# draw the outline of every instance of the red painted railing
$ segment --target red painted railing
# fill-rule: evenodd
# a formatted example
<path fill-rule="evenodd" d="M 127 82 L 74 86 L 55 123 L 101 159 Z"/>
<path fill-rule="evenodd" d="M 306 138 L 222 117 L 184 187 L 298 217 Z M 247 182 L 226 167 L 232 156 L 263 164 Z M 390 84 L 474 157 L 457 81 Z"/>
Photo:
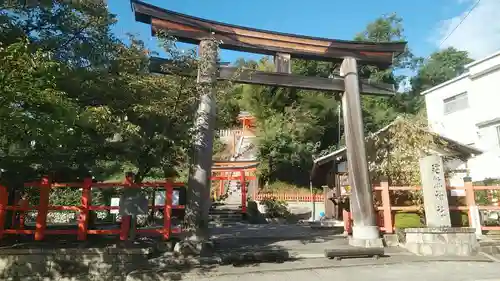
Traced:
<path fill-rule="evenodd" d="M 323 202 L 324 200 L 324 196 L 323 194 L 319 194 L 313 195 L 301 193 L 259 193 L 254 196 L 256 199 L 254 200 L 260 201 L 266 199 L 270 199 L 274 198 L 278 200 L 281 200 L 291 202 Z"/>
<path fill-rule="evenodd" d="M 121 240 L 127 240 L 130 228 L 131 216 L 126 216 L 122 217 L 120 229 L 89 229 L 89 211 L 118 210 L 118 206 L 100 206 L 92 205 L 91 188 L 141 188 L 145 187 L 157 189 L 165 189 L 166 193 L 165 200 L 165 205 L 155 206 L 153 201 L 153 205 L 148 207 L 154 210 L 164 208 L 164 221 L 161 229 L 137 229 L 137 233 L 149 235 L 160 235 L 165 239 L 169 239 L 171 234 L 181 232 L 181 228 L 171 228 L 171 221 L 172 209 L 184 209 L 185 206 L 181 205 L 172 206 L 173 191 L 174 187 L 184 187 L 184 183 L 175 183 L 170 181 L 158 182 L 147 182 L 139 184 L 135 184 L 128 178 L 123 182 L 94 183 L 91 178 L 87 178 L 81 183 L 50 183 L 48 178 L 43 178 L 41 182 L 24 183 L 26 187 L 39 187 L 39 206 L 30 206 L 26 203 L 21 205 L 11 206 L 8 205 L 8 192 L 6 187 L 0 185 L 0 239 L 6 234 L 33 234 L 35 239 L 39 241 L 44 239 L 45 235 L 77 235 L 78 240 L 86 240 L 88 234 L 95 235 L 119 235 Z M 49 205 L 49 194 L 52 188 L 69 188 L 72 187 L 78 187 L 82 189 L 81 206 L 59 206 Z M 53 210 L 62 211 L 75 211 L 80 213 L 77 229 L 69 229 L 47 230 L 47 216 L 48 212 Z M 9 210 L 23 213 L 29 211 L 38 211 L 36 219 L 36 225 L 34 230 L 28 230 L 24 229 L 24 223 L 20 223 L 21 227 L 9 229 L 4 229 L 7 213 Z M 21 214 L 22 219 L 25 214 Z"/>
<path fill-rule="evenodd" d="M 375 209 L 379 212 L 378 223 L 380 230 L 386 233 L 393 233 L 395 229 L 394 220 L 395 211 L 417 212 L 419 208 L 418 206 L 395 206 L 390 203 L 391 192 L 396 191 L 417 191 L 422 189 L 418 186 L 389 186 L 388 182 L 381 182 L 379 186 L 374 186 L 373 190 L 380 193 L 381 204 Z M 476 191 L 489 190 L 500 190 L 500 186 L 474 186 L 471 182 L 465 181 L 463 187 L 447 187 L 448 190 L 464 190 L 466 205 L 464 206 L 449 206 L 449 211 L 468 211 L 469 223 L 471 223 L 473 214 L 471 208 L 468 206 L 476 206 L 475 193 Z M 351 231 L 352 227 L 352 218 L 349 216 L 344 216 L 344 223 L 347 231 Z M 489 205 L 487 206 L 477 206 L 479 210 L 500 210 L 500 206 Z M 484 231 L 493 230 L 500 230 L 500 226 L 488 226 L 482 225 L 480 229 Z"/>
<path fill-rule="evenodd" d="M 421 189 L 421 187 L 415 186 L 391 186 L 386 182 L 382 182 L 379 186 L 375 186 L 373 190 L 381 192 L 381 205 L 375 209 L 381 212 L 380 226 L 381 230 L 387 233 L 393 233 L 394 229 L 394 211 L 417 211 L 419 206 L 397 206 L 391 205 L 390 194 L 391 191 L 416 191 Z M 471 222 L 472 215 L 469 206 L 476 206 L 475 197 L 475 191 L 484 190 L 500 190 L 500 186 L 473 186 L 472 182 L 464 182 L 464 187 L 447 187 L 448 190 L 465 190 L 465 196 L 466 206 L 449 206 L 450 211 L 468 211 L 469 218 L 469 222 Z M 478 206 L 478 210 L 500 210 L 500 206 L 493 206 Z M 481 230 L 500 230 L 500 226 L 481 226 Z"/>

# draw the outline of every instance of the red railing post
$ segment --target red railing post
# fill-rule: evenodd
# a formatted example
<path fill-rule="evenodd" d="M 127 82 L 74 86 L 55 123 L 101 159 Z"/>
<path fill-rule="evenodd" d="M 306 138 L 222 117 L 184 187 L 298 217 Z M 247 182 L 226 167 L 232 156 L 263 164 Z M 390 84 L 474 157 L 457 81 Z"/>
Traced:
<path fill-rule="evenodd" d="M 351 215 L 349 210 L 343 209 L 343 215 L 344 229 L 344 233 L 347 234 L 351 234 L 352 232 Z"/>
<path fill-rule="evenodd" d="M 82 194 L 81 201 L 80 214 L 78 226 L 78 240 L 86 240 L 87 236 L 88 227 L 89 219 L 89 209 L 91 205 L 91 194 L 92 178 L 88 177 L 84 179 L 82 190 Z"/>
<path fill-rule="evenodd" d="M 246 202 L 247 196 L 246 185 L 245 172 L 243 169 L 242 171 L 240 171 L 241 190 L 241 194 L 242 198 L 241 197 L 242 203 L 242 213 L 245 214 L 246 214 L 247 209 Z"/>
<path fill-rule="evenodd" d="M 127 240 L 130 228 L 131 220 L 131 216 L 122 216 L 121 223 L 120 236 L 120 240 L 123 241 Z"/>
<path fill-rule="evenodd" d="M 0 240 L 3 236 L 4 230 L 7 212 L 6 208 L 8 203 L 8 193 L 6 187 L 0 185 Z"/>
<path fill-rule="evenodd" d="M 35 241 L 40 241 L 44 239 L 44 234 L 46 227 L 46 223 L 48 211 L 49 199 L 50 188 L 51 188 L 48 177 L 46 176 L 42 178 L 40 187 L 39 200 L 38 212 L 36 221 L 35 236 Z"/>
<path fill-rule="evenodd" d="M 165 199 L 164 214 L 163 239 L 167 241 L 170 237 L 171 229 L 172 229 L 171 224 L 172 204 L 173 198 L 173 185 L 171 181 L 167 181 L 165 184 Z"/>
<path fill-rule="evenodd" d="M 466 201 L 468 209 L 468 213 L 469 223 L 470 225 L 474 221 L 474 217 L 475 217 L 473 213 L 475 210 L 476 203 L 475 200 L 475 194 L 473 185 L 472 181 L 470 177 L 465 177 L 464 180 L 464 184 L 466 196 Z"/>
<path fill-rule="evenodd" d="M 219 197 L 223 195 L 224 193 L 224 180 L 221 179 L 219 185 L 219 193 L 217 197 Z"/>
<path fill-rule="evenodd" d="M 383 213 L 383 225 L 385 229 L 385 233 L 389 234 L 393 233 L 393 228 L 392 215 L 390 197 L 389 184 L 387 180 L 384 180 L 380 182 L 381 189 L 382 187 L 381 194 Z"/>

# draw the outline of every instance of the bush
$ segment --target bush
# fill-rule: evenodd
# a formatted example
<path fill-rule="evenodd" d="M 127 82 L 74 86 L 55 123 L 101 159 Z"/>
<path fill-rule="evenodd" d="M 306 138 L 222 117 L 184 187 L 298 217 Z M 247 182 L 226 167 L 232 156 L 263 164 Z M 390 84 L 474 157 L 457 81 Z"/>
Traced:
<path fill-rule="evenodd" d="M 413 228 L 415 228 L 424 227 L 424 226 L 421 221 L 420 215 L 417 213 L 406 213 L 400 212 L 402 213 L 396 213 L 395 218 L 395 223 L 394 221 L 395 227 L 396 229 Z"/>
<path fill-rule="evenodd" d="M 454 227 L 467 227 L 469 226 L 469 222 L 468 213 L 464 211 L 450 211 L 451 225 Z"/>
<path fill-rule="evenodd" d="M 247 200 L 247 212 L 246 217 L 248 222 L 252 224 L 255 224 L 266 223 L 266 221 L 264 215 L 260 213 L 257 202 L 252 200 Z"/>
<path fill-rule="evenodd" d="M 281 200 L 277 200 L 277 199 L 273 197 L 274 198 L 267 198 L 260 201 L 260 204 L 264 205 L 264 206 L 266 210 L 266 217 L 273 218 L 286 218 L 290 216 L 290 212 L 288 210 L 288 205 L 286 201 Z"/>
<path fill-rule="evenodd" d="M 395 228 L 399 229 L 410 228 L 425 227 L 421 220 L 419 213 L 404 213 L 402 212 L 395 215 Z M 469 222 L 468 213 L 463 211 L 450 211 L 451 225 L 454 227 L 469 227 Z"/>

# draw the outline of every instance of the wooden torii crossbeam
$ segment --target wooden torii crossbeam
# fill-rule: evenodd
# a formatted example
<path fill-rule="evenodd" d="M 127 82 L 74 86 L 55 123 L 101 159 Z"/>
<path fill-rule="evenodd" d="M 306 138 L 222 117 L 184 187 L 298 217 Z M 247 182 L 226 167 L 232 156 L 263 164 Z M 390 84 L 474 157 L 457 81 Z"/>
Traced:
<path fill-rule="evenodd" d="M 168 30 L 170 34 L 183 42 L 197 44 L 208 37 L 213 37 L 221 42 L 220 48 L 269 55 L 280 53 L 290 54 L 294 58 L 341 62 L 344 57 L 352 57 L 360 62 L 385 68 L 389 67 L 393 63 L 393 58 L 403 52 L 406 46 L 406 42 L 388 43 L 377 43 L 337 40 L 275 32 L 239 26 L 203 19 L 167 10 L 139 1 L 132 0 L 132 4 L 135 14 L 136 21 L 142 22 L 151 25 L 153 35 L 160 30 Z"/>
<path fill-rule="evenodd" d="M 208 181 L 212 165 L 212 153 L 215 118 L 215 110 L 214 85 L 217 79 L 223 79 L 233 73 L 232 69 L 217 66 L 217 52 L 218 48 L 262 54 L 274 56 L 276 73 L 270 74 L 257 72 L 257 79 L 243 75 L 238 82 L 319 90 L 344 92 L 342 99 L 344 126 L 346 140 L 349 181 L 352 190 L 351 201 L 352 214 L 354 222 L 352 244 L 360 246 L 382 246 L 373 205 L 373 197 L 368 168 L 364 138 L 361 105 L 360 90 L 373 94 L 382 94 L 380 89 L 391 91 L 385 84 L 367 84 L 376 88 L 370 90 L 366 83 L 358 78 L 358 64 L 374 65 L 382 69 L 390 67 L 394 58 L 406 50 L 406 42 L 389 43 L 355 42 L 281 33 L 227 24 L 194 17 L 174 12 L 135 0 L 131 0 L 136 20 L 150 25 L 153 36 L 159 31 L 164 30 L 182 42 L 199 44 L 199 55 L 202 62 L 198 70 L 197 81 L 200 85 L 200 105 L 197 112 L 197 134 L 195 140 L 195 156 L 196 162 L 188 184 L 191 197 L 203 196 L 201 202 L 209 200 L 210 181 Z M 342 62 L 340 69 L 343 86 L 335 79 L 315 78 L 291 75 L 291 58 L 338 62 Z M 208 217 L 208 206 L 203 206 L 200 211 L 193 203 L 193 216 L 201 213 L 203 217 Z M 201 196 L 197 190 L 203 190 Z"/>
<path fill-rule="evenodd" d="M 276 72 L 268 72 L 218 65 L 217 80 L 227 80 L 238 83 L 247 84 L 271 86 L 278 86 L 282 87 L 309 90 L 337 92 L 345 92 L 344 81 L 343 77 L 329 78 L 310 76 L 305 76 Z M 156 57 L 152 57 L 150 60 L 149 70 L 154 73 L 183 75 L 196 77 L 196 69 L 181 69 L 173 67 L 163 67 L 172 65 L 171 61 L 167 59 Z M 383 96 L 390 96 L 395 94 L 394 85 L 385 83 L 375 83 L 368 80 L 360 80 L 360 90 L 363 94 Z"/>

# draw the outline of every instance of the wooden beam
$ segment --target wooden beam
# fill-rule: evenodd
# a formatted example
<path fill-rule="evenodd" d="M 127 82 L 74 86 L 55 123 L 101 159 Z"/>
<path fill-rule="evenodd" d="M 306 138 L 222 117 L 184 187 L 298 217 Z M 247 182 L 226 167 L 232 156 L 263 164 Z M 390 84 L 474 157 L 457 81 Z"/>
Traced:
<path fill-rule="evenodd" d="M 343 78 L 328 78 L 308 76 L 303 76 L 284 73 L 278 73 L 258 71 L 247 69 L 241 69 L 234 67 L 219 67 L 218 80 L 230 80 L 238 83 L 258 85 L 294 88 L 308 90 L 338 92 L 344 92 L 345 87 Z M 153 57 L 150 61 L 150 71 L 154 73 L 182 75 L 195 77 L 196 73 L 194 69 L 187 69 L 180 67 L 162 67 L 162 65 L 168 65 L 169 61 L 161 58 Z M 363 79 L 360 83 L 360 89 L 363 94 L 385 96 L 392 96 L 395 92 L 394 86 L 391 84 L 371 82 Z"/>
<path fill-rule="evenodd" d="M 363 42 L 338 40 L 282 33 L 239 26 L 198 18 L 164 9 L 139 1 L 131 0 L 135 15 L 136 21 L 142 22 L 151 25 L 152 33 L 156 34 L 160 30 L 168 31 L 168 34 L 175 37 L 182 42 L 197 44 L 204 38 L 211 37 L 221 41 L 220 47 L 226 49 L 256 53 L 274 56 L 277 53 L 286 53 L 295 58 L 340 62 L 344 57 L 354 57 L 361 63 L 376 65 L 382 68 L 388 68 L 392 63 L 394 57 L 399 55 L 405 50 L 406 42 L 388 43 Z"/>
<path fill-rule="evenodd" d="M 356 247 L 341 247 L 343 248 L 329 249 L 325 249 L 325 257 L 332 259 L 351 258 L 370 257 L 376 258 L 383 257 L 385 253 L 383 247 L 366 248 Z"/>

